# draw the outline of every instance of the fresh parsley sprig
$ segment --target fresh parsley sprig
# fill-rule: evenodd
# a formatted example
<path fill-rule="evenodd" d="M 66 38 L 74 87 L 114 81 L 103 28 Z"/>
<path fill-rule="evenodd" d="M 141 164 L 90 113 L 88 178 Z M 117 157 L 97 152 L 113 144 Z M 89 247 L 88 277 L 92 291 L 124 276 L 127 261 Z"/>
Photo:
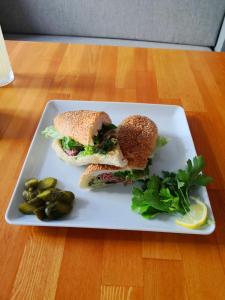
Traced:
<path fill-rule="evenodd" d="M 177 212 L 183 214 L 187 213 L 190 209 L 190 192 L 193 186 L 205 186 L 212 181 L 212 178 L 203 174 L 202 171 L 205 165 L 203 156 L 197 156 L 192 159 L 194 161 L 188 160 L 186 168 L 178 170 L 177 173 L 164 171 L 162 177 L 155 175 L 149 176 L 144 182 L 142 189 L 134 187 L 132 193 L 132 203 L 131 208 L 146 218 L 152 218 L 161 213 L 172 213 Z"/>

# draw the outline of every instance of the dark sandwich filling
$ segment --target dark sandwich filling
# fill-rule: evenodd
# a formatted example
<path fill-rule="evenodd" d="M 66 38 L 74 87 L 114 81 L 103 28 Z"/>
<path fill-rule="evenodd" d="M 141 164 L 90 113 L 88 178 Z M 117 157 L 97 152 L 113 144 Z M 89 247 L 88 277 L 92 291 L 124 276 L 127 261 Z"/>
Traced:
<path fill-rule="evenodd" d="M 62 148 L 67 155 L 71 156 L 84 155 L 84 156 L 88 155 L 92 155 L 96 153 L 103 154 L 105 154 L 115 149 L 115 148 L 118 143 L 116 131 L 116 126 L 113 124 L 103 124 L 101 129 L 99 130 L 97 135 L 93 137 L 94 145 L 83 145 L 71 138 L 67 136 L 61 136 L 57 131 L 54 126 L 50 126 L 46 128 L 43 132 L 44 135 L 47 136 L 54 138 L 59 139 L 61 144 Z"/>
<path fill-rule="evenodd" d="M 81 144 L 75 141 L 75 140 L 65 136 L 61 139 L 60 140 L 62 148 L 67 155 L 71 156 L 75 156 L 79 154 L 80 152 L 84 150 L 84 146 Z"/>
<path fill-rule="evenodd" d="M 149 167 L 151 164 L 151 159 L 149 159 L 145 169 L 141 170 L 137 170 L 137 169 L 121 171 L 113 172 L 107 172 L 100 174 L 97 176 L 92 178 L 88 185 L 91 187 L 100 187 L 106 184 L 122 183 L 126 185 L 131 183 L 140 179 L 142 179 L 149 175 Z"/>

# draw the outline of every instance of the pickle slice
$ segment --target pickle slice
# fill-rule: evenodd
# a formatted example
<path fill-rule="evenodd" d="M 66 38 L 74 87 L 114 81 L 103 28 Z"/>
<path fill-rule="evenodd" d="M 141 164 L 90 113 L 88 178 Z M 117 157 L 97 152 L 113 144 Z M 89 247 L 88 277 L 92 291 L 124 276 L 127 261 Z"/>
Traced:
<path fill-rule="evenodd" d="M 37 197 L 35 198 L 34 198 L 27 202 L 28 204 L 36 208 L 41 207 L 45 205 L 45 202 L 41 199 Z"/>
<path fill-rule="evenodd" d="M 72 208 L 72 206 L 67 204 L 61 203 L 58 201 L 55 202 L 48 205 L 45 211 L 47 216 L 49 220 L 61 218 L 62 217 L 70 212 Z"/>
<path fill-rule="evenodd" d="M 29 178 L 31 179 L 27 179 L 24 184 L 26 189 L 31 191 L 36 188 L 37 188 L 38 184 L 38 180 L 35 178 Z"/>
<path fill-rule="evenodd" d="M 72 205 L 75 197 L 73 193 L 69 191 L 61 191 L 57 193 L 55 199 L 55 200 L 65 204 Z"/>
<path fill-rule="evenodd" d="M 28 203 L 26 202 L 22 202 L 24 203 L 20 203 L 19 206 L 19 211 L 24 214 L 33 214 L 33 213 L 35 209 L 35 207 L 34 207 Z"/>
<path fill-rule="evenodd" d="M 72 209 L 75 196 L 72 192 L 68 191 L 64 191 L 56 187 L 57 179 L 52 177 L 48 177 L 39 181 L 35 178 L 30 178 L 25 181 L 25 189 L 22 194 L 24 201 L 23 203 L 19 204 L 19 211 L 25 214 L 34 214 L 38 219 L 43 220 L 51 220 L 58 219 L 68 214 Z"/>
<path fill-rule="evenodd" d="M 34 210 L 34 214 L 36 215 L 39 220 L 43 220 L 46 219 L 45 208 L 46 207 L 42 207 L 38 208 Z"/>
<path fill-rule="evenodd" d="M 44 178 L 44 179 L 39 181 L 38 186 L 39 189 L 41 190 L 50 189 L 48 188 L 53 188 L 55 187 L 57 183 L 57 179 L 56 179 L 52 177 L 47 177 L 49 178 Z"/>
<path fill-rule="evenodd" d="M 44 201 L 51 201 L 52 196 L 53 192 L 52 191 L 48 189 L 49 190 L 45 190 L 41 192 L 37 195 L 37 198 L 40 199 Z"/>

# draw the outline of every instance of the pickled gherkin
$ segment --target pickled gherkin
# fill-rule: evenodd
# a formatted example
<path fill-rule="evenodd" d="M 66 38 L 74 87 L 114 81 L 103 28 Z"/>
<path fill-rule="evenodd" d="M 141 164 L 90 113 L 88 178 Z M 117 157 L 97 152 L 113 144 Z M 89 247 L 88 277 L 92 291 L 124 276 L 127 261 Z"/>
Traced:
<path fill-rule="evenodd" d="M 51 220 L 58 219 L 68 214 L 72 210 L 75 197 L 71 191 L 64 191 L 56 187 L 57 179 L 50 177 L 39 180 L 35 178 L 29 179 L 25 181 L 25 189 L 22 194 L 23 198 L 26 201 L 19 205 L 19 209 L 21 213 L 28 214 L 35 214 L 38 219 L 45 221 Z"/>
<path fill-rule="evenodd" d="M 23 198 L 25 201 L 29 201 L 37 196 L 38 192 L 37 190 L 33 191 L 32 192 L 28 190 L 24 190 L 22 196 L 23 194 Z"/>
<path fill-rule="evenodd" d="M 38 185 L 38 189 L 43 190 L 51 188 L 54 188 L 55 187 L 57 183 L 57 179 L 56 179 L 52 177 L 47 177 L 49 178 L 46 178 L 42 180 L 39 181 Z"/>
<path fill-rule="evenodd" d="M 50 190 L 43 190 L 45 191 L 41 191 L 37 196 L 37 198 L 42 200 L 45 201 L 50 201 L 51 199 L 51 195 L 54 193 Z"/>
<path fill-rule="evenodd" d="M 38 180 L 35 178 L 29 178 L 31 179 L 27 179 L 24 184 L 26 189 L 29 190 L 29 189 L 32 190 L 36 188 L 37 188 L 38 184 Z"/>
<path fill-rule="evenodd" d="M 34 210 L 34 214 L 36 215 L 39 220 L 44 220 L 46 217 L 45 211 L 45 207 L 42 207 L 38 208 Z"/>
<path fill-rule="evenodd" d="M 70 201 L 71 204 L 73 202 L 75 198 L 74 194 L 70 191 L 63 191 L 64 194 L 68 201 Z"/>
<path fill-rule="evenodd" d="M 58 201 L 55 202 L 48 205 L 45 211 L 49 219 L 57 219 L 67 214 L 71 211 L 72 207 L 71 205 L 65 204 Z"/>
<path fill-rule="evenodd" d="M 28 204 L 32 205 L 33 206 L 39 208 L 37 207 L 41 207 L 45 205 L 44 201 L 41 199 L 37 197 L 35 198 L 34 198 L 29 201 L 28 200 Z"/>
<path fill-rule="evenodd" d="M 70 205 L 73 203 L 74 199 L 74 194 L 72 192 L 68 191 L 61 191 L 57 193 L 56 192 L 55 199 L 55 200 L 60 202 L 61 203 L 67 204 Z"/>
<path fill-rule="evenodd" d="M 19 206 L 19 211 L 23 213 L 24 214 L 33 214 L 35 208 L 31 205 L 26 202 L 22 202 L 24 203 L 20 203 Z"/>

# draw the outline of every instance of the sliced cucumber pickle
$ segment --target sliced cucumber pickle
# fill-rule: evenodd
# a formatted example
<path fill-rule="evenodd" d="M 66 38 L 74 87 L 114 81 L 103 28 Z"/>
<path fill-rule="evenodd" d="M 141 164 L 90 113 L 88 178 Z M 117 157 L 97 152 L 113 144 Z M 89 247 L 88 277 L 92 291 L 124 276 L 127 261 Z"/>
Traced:
<path fill-rule="evenodd" d="M 36 208 L 44 206 L 44 200 L 41 199 L 37 197 L 35 198 L 34 198 L 27 202 L 29 204 L 35 207 Z"/>
<path fill-rule="evenodd" d="M 72 205 L 74 201 L 75 197 L 73 193 L 69 191 L 64 191 L 63 194 L 63 196 L 60 200 L 62 203 Z"/>
<path fill-rule="evenodd" d="M 37 196 L 37 198 L 38 198 L 44 201 L 50 201 L 51 199 L 51 195 L 54 193 L 50 190 L 43 190 L 45 191 L 41 191 Z"/>
<path fill-rule="evenodd" d="M 64 216 L 69 213 L 72 209 L 75 196 L 72 192 L 68 191 L 64 191 L 56 187 L 57 179 L 52 177 L 48 177 L 39 181 L 35 178 L 31 178 L 25 181 L 25 189 L 22 194 L 24 202 L 19 205 L 19 211 L 25 214 L 35 214 L 38 219 L 43 221 L 58 219 Z"/>
<path fill-rule="evenodd" d="M 48 205 L 45 211 L 47 216 L 49 220 L 53 219 L 57 219 L 62 217 L 70 212 L 72 208 L 72 206 L 67 204 L 62 203 L 58 201 L 55 202 Z"/>
<path fill-rule="evenodd" d="M 24 214 L 33 214 L 33 213 L 35 209 L 36 208 L 26 202 L 22 202 L 24 203 L 20 203 L 19 206 L 19 211 L 23 213 Z"/>
<path fill-rule="evenodd" d="M 55 187 L 57 183 L 57 179 L 56 179 L 52 177 L 47 177 L 49 178 L 44 178 L 44 179 L 39 181 L 38 185 L 38 189 L 43 190 L 51 188 L 54 188 Z"/>
<path fill-rule="evenodd" d="M 31 191 L 36 188 L 37 188 L 38 184 L 38 180 L 35 178 L 29 178 L 31 179 L 27 179 L 24 184 L 26 189 Z"/>
<path fill-rule="evenodd" d="M 39 220 L 44 220 L 46 217 L 45 211 L 45 207 L 42 207 L 38 208 L 34 210 L 34 214 L 36 215 Z"/>
<path fill-rule="evenodd" d="M 55 199 L 55 200 L 65 204 L 72 205 L 75 197 L 73 193 L 69 191 L 61 191 L 57 193 Z"/>

